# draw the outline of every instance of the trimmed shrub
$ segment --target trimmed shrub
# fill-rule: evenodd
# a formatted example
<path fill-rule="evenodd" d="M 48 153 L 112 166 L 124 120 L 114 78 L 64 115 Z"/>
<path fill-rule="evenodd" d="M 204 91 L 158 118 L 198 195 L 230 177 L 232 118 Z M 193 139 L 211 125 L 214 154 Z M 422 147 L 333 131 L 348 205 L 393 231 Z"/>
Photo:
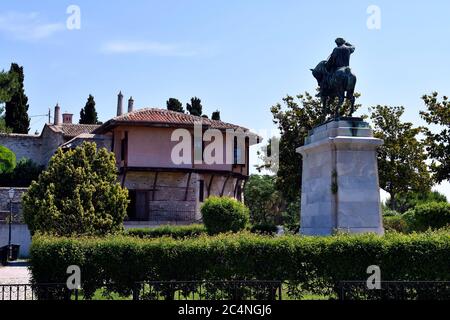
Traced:
<path fill-rule="evenodd" d="M 443 228 L 450 225 L 450 204 L 445 202 L 432 202 L 418 205 L 413 209 L 408 211 L 405 216 L 411 228 L 416 231 L 423 231 L 429 229 L 438 229 Z"/>
<path fill-rule="evenodd" d="M 203 236 L 188 239 L 178 240 L 167 237 L 155 239 L 140 239 L 136 237 L 112 236 L 101 238 L 61 238 L 46 236 L 34 236 L 31 248 L 31 262 L 32 282 L 37 283 L 65 283 L 67 277 L 66 270 L 68 265 L 79 265 L 82 271 L 82 286 L 85 296 L 90 297 L 98 289 L 106 286 L 106 290 L 124 295 L 130 295 L 137 281 L 190 280 L 273 280 L 288 281 L 290 294 L 301 293 L 298 288 L 316 293 L 327 294 L 336 293 L 338 282 L 344 280 L 367 280 L 367 266 L 377 265 L 382 269 L 383 281 L 394 280 L 431 280 L 450 281 L 450 234 L 443 232 L 429 232 L 425 233 L 406 235 L 397 233 L 389 233 L 383 237 L 371 234 L 363 235 L 340 235 L 328 237 L 312 237 L 296 236 L 268 237 L 246 233 L 236 234 L 221 234 L 213 237 Z"/>
<path fill-rule="evenodd" d="M 168 225 L 155 228 L 143 228 L 129 229 L 125 231 L 125 235 L 148 239 L 154 238 L 165 237 L 163 236 L 171 237 L 177 239 L 199 236 L 206 233 L 206 229 L 204 225 L 198 224 L 192 224 L 194 225 L 178 226 L 174 226 Z"/>
<path fill-rule="evenodd" d="M 202 215 L 204 224 L 208 233 L 212 235 L 227 232 L 237 232 L 243 230 L 249 222 L 249 209 L 242 203 L 230 197 L 209 197 L 204 203 L 201 208 Z"/>
<path fill-rule="evenodd" d="M 258 224 L 252 225 L 252 226 L 250 230 L 253 233 L 269 235 L 274 235 L 277 233 L 278 229 L 276 225 L 268 223 L 260 223 L 262 224 Z"/>
<path fill-rule="evenodd" d="M 393 231 L 397 232 L 406 233 L 408 232 L 408 224 L 404 217 L 401 215 L 395 215 L 391 216 L 384 216 L 383 219 L 383 224 L 386 231 Z"/>

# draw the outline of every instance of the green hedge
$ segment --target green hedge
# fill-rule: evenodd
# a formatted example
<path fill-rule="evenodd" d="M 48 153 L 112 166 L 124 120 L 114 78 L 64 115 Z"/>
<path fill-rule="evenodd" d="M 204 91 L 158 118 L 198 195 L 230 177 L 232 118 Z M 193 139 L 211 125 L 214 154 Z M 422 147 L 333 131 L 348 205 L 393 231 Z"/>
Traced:
<path fill-rule="evenodd" d="M 221 280 L 232 279 L 287 280 L 294 291 L 300 288 L 322 293 L 332 293 L 337 282 L 341 280 L 367 280 L 366 268 L 371 265 L 378 265 L 381 269 L 382 280 L 450 280 L 450 233 L 429 233 L 405 235 L 394 233 L 382 237 L 374 235 L 338 235 L 331 237 L 304 237 L 298 236 L 268 237 L 246 233 L 236 234 L 222 234 L 214 237 L 202 236 L 196 238 L 177 240 L 166 237 L 155 239 L 143 239 L 120 236 L 101 238 L 57 238 L 45 236 L 34 236 L 31 248 L 31 270 L 34 283 L 65 283 L 67 277 L 66 270 L 68 265 L 78 265 L 81 269 L 82 285 L 86 296 L 90 296 L 98 289 L 106 286 L 106 290 L 129 296 L 136 281 L 155 280 Z"/>
<path fill-rule="evenodd" d="M 405 218 L 409 225 L 412 230 L 419 231 L 423 231 L 429 229 L 437 229 L 444 228 L 450 226 L 450 203 L 442 202 L 431 202 L 418 205 L 414 208 L 405 213 Z"/>
<path fill-rule="evenodd" d="M 199 236 L 206 233 L 206 229 L 204 225 L 198 224 L 192 224 L 194 225 L 176 226 L 172 226 L 170 225 L 153 228 L 141 228 L 129 229 L 125 231 L 125 235 L 149 239 L 153 238 L 157 238 L 166 236 L 171 237 L 175 239 L 179 239 L 191 237 Z"/>
<path fill-rule="evenodd" d="M 392 231 L 404 233 L 408 233 L 409 232 L 409 228 L 408 223 L 404 217 L 403 215 L 395 215 L 393 216 L 384 216 L 383 219 L 383 225 L 386 231 Z"/>

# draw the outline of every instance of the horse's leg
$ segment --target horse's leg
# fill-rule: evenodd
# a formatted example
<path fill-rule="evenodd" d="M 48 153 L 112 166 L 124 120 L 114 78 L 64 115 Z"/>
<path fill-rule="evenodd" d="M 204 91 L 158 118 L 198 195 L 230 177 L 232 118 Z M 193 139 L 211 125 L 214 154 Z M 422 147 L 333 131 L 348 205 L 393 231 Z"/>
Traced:
<path fill-rule="evenodd" d="M 354 112 L 355 98 L 356 97 L 352 94 L 350 98 L 351 106 L 350 113 L 350 117 L 352 117 Z"/>
<path fill-rule="evenodd" d="M 324 119 L 321 121 L 325 121 L 326 120 L 327 110 L 327 97 L 325 96 L 321 96 L 322 108 L 322 113 L 321 117 Z"/>
<path fill-rule="evenodd" d="M 336 116 L 335 114 L 336 119 L 339 118 L 340 114 L 340 109 L 341 109 L 345 99 L 344 92 L 340 91 L 338 97 L 339 97 L 339 101 L 337 106 L 336 109 Z"/>

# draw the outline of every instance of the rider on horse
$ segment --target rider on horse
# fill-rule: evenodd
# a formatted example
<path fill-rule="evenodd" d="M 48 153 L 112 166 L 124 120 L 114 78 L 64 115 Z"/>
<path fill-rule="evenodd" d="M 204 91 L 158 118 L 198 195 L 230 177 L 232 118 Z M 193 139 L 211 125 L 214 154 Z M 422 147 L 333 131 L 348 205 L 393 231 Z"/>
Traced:
<path fill-rule="evenodd" d="M 326 62 L 326 68 L 328 72 L 328 76 L 323 78 L 323 80 L 320 86 L 322 89 L 329 88 L 330 80 L 334 72 L 343 67 L 350 67 L 350 55 L 355 51 L 355 47 L 346 41 L 342 38 L 336 38 L 335 42 L 337 46 L 333 51 Z"/>

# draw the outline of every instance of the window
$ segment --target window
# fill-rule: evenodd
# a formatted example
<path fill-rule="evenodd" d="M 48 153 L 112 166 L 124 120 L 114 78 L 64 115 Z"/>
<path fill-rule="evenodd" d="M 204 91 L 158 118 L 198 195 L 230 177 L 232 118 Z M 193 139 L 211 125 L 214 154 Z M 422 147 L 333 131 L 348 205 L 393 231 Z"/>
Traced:
<path fill-rule="evenodd" d="M 125 132 L 124 138 L 121 141 L 121 160 L 126 162 L 127 161 L 128 137 L 128 132 Z"/>

